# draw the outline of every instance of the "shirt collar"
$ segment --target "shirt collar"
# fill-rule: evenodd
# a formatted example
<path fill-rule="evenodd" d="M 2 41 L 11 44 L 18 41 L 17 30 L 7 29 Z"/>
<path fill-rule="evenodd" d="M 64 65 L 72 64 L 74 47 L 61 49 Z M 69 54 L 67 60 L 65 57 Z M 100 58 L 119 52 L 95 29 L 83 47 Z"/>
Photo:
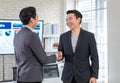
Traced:
<path fill-rule="evenodd" d="M 32 28 L 27 25 L 24 25 L 24 27 L 26 27 L 32 31 L 33 31 Z"/>

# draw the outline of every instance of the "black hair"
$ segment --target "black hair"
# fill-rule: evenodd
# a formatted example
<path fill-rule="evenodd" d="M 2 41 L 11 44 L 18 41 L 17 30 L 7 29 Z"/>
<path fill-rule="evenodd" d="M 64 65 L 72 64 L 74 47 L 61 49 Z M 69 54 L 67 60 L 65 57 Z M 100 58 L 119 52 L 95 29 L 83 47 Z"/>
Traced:
<path fill-rule="evenodd" d="M 24 25 L 28 24 L 30 20 L 30 18 L 35 18 L 36 16 L 36 11 L 35 7 L 27 7 L 23 8 L 20 12 L 19 17 L 21 21 L 23 24 Z"/>
<path fill-rule="evenodd" d="M 68 14 L 73 13 L 74 14 L 76 18 L 81 18 L 80 24 L 82 20 L 83 15 L 82 17 L 82 14 L 77 10 L 69 10 L 65 13 Z"/>

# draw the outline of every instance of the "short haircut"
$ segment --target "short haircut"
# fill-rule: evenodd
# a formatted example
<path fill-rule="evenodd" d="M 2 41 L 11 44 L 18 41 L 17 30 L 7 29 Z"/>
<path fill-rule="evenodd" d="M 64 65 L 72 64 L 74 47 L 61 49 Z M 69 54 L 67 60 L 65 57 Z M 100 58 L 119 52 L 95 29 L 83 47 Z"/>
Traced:
<path fill-rule="evenodd" d="M 65 13 L 68 14 L 73 13 L 74 14 L 76 18 L 81 18 L 81 21 L 82 21 L 83 16 L 82 15 L 78 10 L 69 10 Z M 80 22 L 80 23 L 81 23 L 81 22 Z"/>
<path fill-rule="evenodd" d="M 36 16 L 36 11 L 35 7 L 27 7 L 23 8 L 20 12 L 19 17 L 21 21 L 23 24 L 24 25 L 28 24 L 30 20 L 30 18 L 35 18 Z"/>

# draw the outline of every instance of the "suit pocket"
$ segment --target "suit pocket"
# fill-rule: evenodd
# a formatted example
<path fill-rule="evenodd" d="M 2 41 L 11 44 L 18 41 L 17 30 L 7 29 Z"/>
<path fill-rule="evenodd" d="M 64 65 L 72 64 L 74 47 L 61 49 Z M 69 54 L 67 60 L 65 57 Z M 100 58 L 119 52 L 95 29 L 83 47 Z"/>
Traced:
<path fill-rule="evenodd" d="M 89 72 L 90 70 L 90 66 L 88 62 L 80 62 L 75 64 L 78 64 L 76 66 L 79 72 Z"/>
<path fill-rule="evenodd" d="M 62 74 L 62 78 L 65 79 L 69 79 L 71 76 L 73 72 L 72 71 L 72 65 L 73 64 L 69 63 L 66 62 L 64 66 L 64 67 Z"/>

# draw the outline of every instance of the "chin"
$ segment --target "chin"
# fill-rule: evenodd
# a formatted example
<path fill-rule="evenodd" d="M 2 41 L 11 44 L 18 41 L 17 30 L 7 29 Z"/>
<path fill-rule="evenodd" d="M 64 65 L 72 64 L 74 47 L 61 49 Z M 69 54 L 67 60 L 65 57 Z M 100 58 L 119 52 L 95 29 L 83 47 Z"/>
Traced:
<path fill-rule="evenodd" d="M 73 30 L 75 28 L 69 27 L 70 30 Z"/>

